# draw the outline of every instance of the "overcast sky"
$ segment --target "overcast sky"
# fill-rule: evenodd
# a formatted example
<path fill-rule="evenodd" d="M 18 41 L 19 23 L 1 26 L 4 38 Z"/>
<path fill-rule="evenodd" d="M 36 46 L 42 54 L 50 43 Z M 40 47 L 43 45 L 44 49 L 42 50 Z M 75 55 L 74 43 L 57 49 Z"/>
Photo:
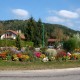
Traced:
<path fill-rule="evenodd" d="M 61 24 L 69 27 L 70 28 L 74 29 L 75 30 L 80 30 L 80 0 L 0 0 L 0 20 L 6 20 L 17 19 L 21 19 L 25 20 L 30 18 L 32 15 L 36 21 L 40 18 L 41 18 L 42 22 L 56 24 Z"/>

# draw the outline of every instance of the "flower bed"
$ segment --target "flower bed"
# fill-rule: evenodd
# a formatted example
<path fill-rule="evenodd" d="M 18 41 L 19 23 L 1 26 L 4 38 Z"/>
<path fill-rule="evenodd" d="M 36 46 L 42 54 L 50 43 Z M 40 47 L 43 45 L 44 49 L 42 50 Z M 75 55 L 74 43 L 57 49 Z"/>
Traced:
<path fill-rule="evenodd" d="M 6 51 L 2 51 L 0 54 L 0 56 L 1 60 L 5 60 L 8 59 L 6 60 L 18 61 L 27 62 L 27 61 L 31 62 L 35 61 L 33 62 L 38 61 L 42 62 L 55 61 L 53 60 L 57 61 L 61 61 L 74 60 L 80 60 L 80 54 L 76 53 L 68 53 L 70 52 L 67 53 L 63 50 L 58 50 L 58 51 L 55 49 L 46 49 L 44 52 L 44 53 L 41 51 L 36 51 L 32 50 L 24 51 L 24 53 L 20 51 L 18 51 L 18 53 L 13 52 L 9 51 L 10 52 Z M 9 56 L 9 60 L 8 58 Z"/>

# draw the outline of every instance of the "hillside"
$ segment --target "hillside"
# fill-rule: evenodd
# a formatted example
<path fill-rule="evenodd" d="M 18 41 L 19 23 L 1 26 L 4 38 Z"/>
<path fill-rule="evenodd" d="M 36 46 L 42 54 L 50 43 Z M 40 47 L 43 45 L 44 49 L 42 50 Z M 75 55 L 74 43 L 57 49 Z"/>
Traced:
<path fill-rule="evenodd" d="M 10 29 L 15 30 L 21 29 L 23 32 L 23 28 L 25 28 L 27 24 L 28 21 L 26 19 L 25 21 L 21 20 L 7 20 L 5 21 L 0 21 L 0 30 L 6 30 Z M 79 32 L 80 34 L 80 31 L 76 31 L 67 27 L 67 26 L 60 25 L 58 24 L 54 24 L 44 23 L 45 28 L 48 30 L 50 30 L 48 29 L 52 30 L 57 27 L 63 30 L 65 31 L 63 32 L 69 33 L 69 32 L 74 34 L 75 33 Z"/>

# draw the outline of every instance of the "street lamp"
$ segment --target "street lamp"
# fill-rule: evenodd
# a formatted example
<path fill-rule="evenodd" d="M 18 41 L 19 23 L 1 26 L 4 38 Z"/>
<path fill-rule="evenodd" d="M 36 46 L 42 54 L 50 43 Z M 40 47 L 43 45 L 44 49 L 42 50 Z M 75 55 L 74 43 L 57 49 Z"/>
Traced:
<path fill-rule="evenodd" d="M 42 24 L 42 45 L 43 49 L 45 45 L 44 36 L 44 24 Z"/>

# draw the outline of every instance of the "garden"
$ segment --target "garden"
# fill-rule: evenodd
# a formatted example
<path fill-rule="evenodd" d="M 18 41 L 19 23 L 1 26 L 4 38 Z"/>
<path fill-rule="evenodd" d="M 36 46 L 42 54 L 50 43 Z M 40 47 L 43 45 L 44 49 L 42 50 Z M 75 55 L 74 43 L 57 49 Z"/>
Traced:
<path fill-rule="evenodd" d="M 11 70 L 9 69 L 13 70 L 11 69 L 47 69 L 62 68 L 67 68 L 76 67 L 80 67 L 80 47 L 79 43 L 80 45 L 80 40 L 76 38 L 75 40 L 75 38 L 71 38 L 71 39 L 65 41 L 61 47 L 59 48 L 48 48 L 46 47 L 36 48 L 32 46 L 28 46 L 28 45 L 24 47 L 20 47 L 20 45 L 15 47 L 16 46 L 10 47 L 0 47 L 0 69 L 2 70 L 7 69 Z M 59 46 L 58 44 L 57 46 Z"/>
<path fill-rule="evenodd" d="M 32 47 L 30 47 L 26 49 L 23 49 L 20 51 L 16 49 L 18 48 L 14 47 L 10 47 L 12 48 L 8 48 L 4 49 L 6 48 L 1 48 L 0 52 L 1 50 L 0 56 L 0 60 L 9 61 L 13 61 L 28 62 L 37 62 L 35 61 L 42 62 L 46 62 L 59 61 L 59 62 L 64 61 L 76 60 L 80 60 L 80 52 L 79 54 L 80 50 L 80 49 L 76 49 L 74 50 L 75 52 L 74 53 L 66 52 L 66 51 L 62 49 L 58 50 L 54 49 L 45 48 L 38 50 L 36 50 Z"/>

